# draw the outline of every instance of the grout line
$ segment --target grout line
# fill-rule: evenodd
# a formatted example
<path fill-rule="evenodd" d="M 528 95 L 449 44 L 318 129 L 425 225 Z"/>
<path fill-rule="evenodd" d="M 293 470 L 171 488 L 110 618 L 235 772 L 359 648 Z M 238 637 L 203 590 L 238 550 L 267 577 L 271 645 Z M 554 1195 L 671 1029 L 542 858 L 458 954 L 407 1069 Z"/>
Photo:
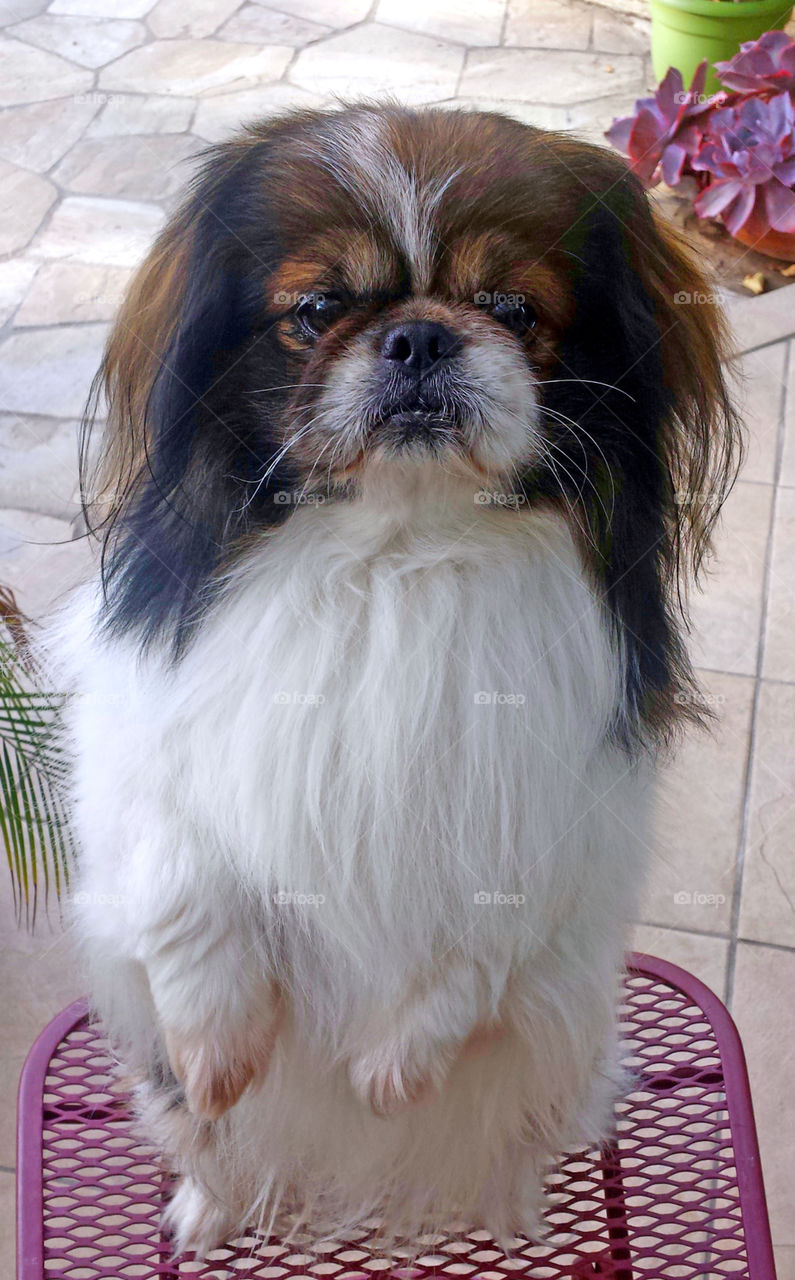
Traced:
<path fill-rule="evenodd" d="M 724 942 L 731 943 L 731 934 L 726 931 L 704 929 L 652 920 L 648 919 L 633 921 L 630 928 L 651 928 L 673 933 L 677 933 Z M 782 943 L 739 935 L 735 942 L 756 947 L 764 947 L 791 954 L 795 954 L 795 944 Z"/>
<path fill-rule="evenodd" d="M 757 651 L 757 658 L 749 737 L 743 784 L 743 806 L 735 861 L 731 911 L 731 928 L 726 978 L 726 1003 L 730 1009 L 733 996 L 745 858 L 745 849 L 750 823 L 751 785 L 758 731 L 759 705 L 763 681 L 763 669 L 771 588 L 773 547 L 779 482 L 782 467 L 786 425 L 787 389 L 792 344 L 791 340 L 787 345 L 785 353 L 779 409 L 779 417 L 774 474 L 774 497 L 771 507 L 764 566 L 762 605 Z"/>
<path fill-rule="evenodd" d="M 700 937 L 705 937 L 729 942 L 729 935 L 728 931 L 700 929 L 683 925 L 676 925 L 648 919 L 650 920 L 639 920 L 632 923 L 632 928 L 643 927 L 662 929 L 672 932 L 684 933 L 690 935 L 694 934 Z"/>
<path fill-rule="evenodd" d="M 736 941 L 746 946 L 750 946 L 760 948 L 767 948 L 791 954 L 795 954 L 795 946 L 791 946 L 786 944 L 766 941 L 756 938 L 751 938 L 743 936 L 739 936 Z"/>
<path fill-rule="evenodd" d="M 793 339 L 795 339 L 795 333 L 788 333 L 780 333 L 772 338 L 763 340 L 749 347 L 733 351 L 729 360 L 737 360 L 749 354 L 758 352 L 779 344 L 787 344 Z"/>

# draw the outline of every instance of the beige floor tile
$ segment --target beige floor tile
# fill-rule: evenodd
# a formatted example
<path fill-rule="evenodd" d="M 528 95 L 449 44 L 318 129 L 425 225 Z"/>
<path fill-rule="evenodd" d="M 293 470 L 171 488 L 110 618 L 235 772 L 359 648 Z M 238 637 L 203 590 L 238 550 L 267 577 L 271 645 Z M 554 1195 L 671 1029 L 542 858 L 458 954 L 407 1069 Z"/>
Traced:
<path fill-rule="evenodd" d="M 293 54 L 292 47 L 270 46 L 260 49 L 248 45 L 209 40 L 183 40 L 156 41 L 132 51 L 107 67 L 100 73 L 100 88 L 104 90 L 158 94 L 167 86 L 169 93 L 191 97 L 213 87 L 248 87 L 261 80 L 276 80 L 281 76 Z"/>
<path fill-rule="evenodd" d="M 454 94 L 464 59 L 464 50 L 459 46 L 443 42 L 439 39 L 377 24 L 356 27 L 304 48 L 290 71 L 289 78 L 292 83 L 316 93 L 383 97 L 389 93 L 410 104 L 427 103 L 445 100 Z"/>
<path fill-rule="evenodd" d="M 27 1052 L 38 1034 L 56 1013 L 84 993 L 78 976 L 71 940 L 58 923 L 57 910 L 52 911 L 50 921 L 42 914 L 32 935 L 16 923 L 11 905 L 10 886 L 5 882 L 0 910 L 0 937 L 2 941 L 0 960 L 0 986 L 4 993 L 0 1055 L 0 1165 L 15 1166 L 15 1114 L 18 1080 Z"/>
<path fill-rule="evenodd" d="M 795 1245 L 788 1246 L 778 1246 L 774 1248 L 777 1280 L 795 1280 Z"/>
<path fill-rule="evenodd" d="M 484 46 L 499 44 L 505 10 L 505 0 L 434 0 L 433 5 L 424 0 L 380 0 L 374 17 L 378 22 L 466 44 Z"/>
<path fill-rule="evenodd" d="M 145 97 L 115 93 L 97 96 L 105 99 L 101 110 L 86 130 L 86 138 L 113 137 L 117 138 L 129 135 L 179 134 L 188 129 L 196 108 L 196 99 L 170 97 L 163 93 Z"/>
<path fill-rule="evenodd" d="M 11 1277 L 15 1274 L 15 1178 L 12 1173 L 0 1172 L 0 1268 L 4 1276 Z"/>
<path fill-rule="evenodd" d="M 43 15 L 18 24 L 10 29 L 10 34 L 27 43 L 56 54 L 68 56 L 71 61 L 87 68 L 96 69 L 142 43 L 146 38 L 146 29 L 142 23 L 122 20 L 98 21 L 80 17 L 63 17 Z"/>
<path fill-rule="evenodd" d="M 684 931 L 639 924 L 633 928 L 630 940 L 632 949 L 640 953 L 671 961 L 696 976 L 721 998 L 725 999 L 726 972 L 729 944 L 728 938 L 708 936 Z"/>
<path fill-rule="evenodd" d="M 277 84 L 235 93 L 227 93 L 203 97 L 199 102 L 192 128 L 193 133 L 203 140 L 215 142 L 227 139 L 243 124 L 264 115 L 273 116 L 298 107 L 311 108 L 320 106 L 322 101 L 318 96 L 294 85 L 281 82 Z"/>
<path fill-rule="evenodd" d="M 646 54 L 650 46 L 650 23 L 645 19 L 630 18 L 626 13 L 614 14 L 595 6 L 593 17 L 593 48 L 602 52 L 628 52 Z"/>
<path fill-rule="evenodd" d="M 331 28 L 255 3 L 248 3 L 243 5 L 219 31 L 218 36 L 221 40 L 288 45 L 298 47 L 331 33 Z"/>
<path fill-rule="evenodd" d="M 767 611 L 763 674 L 767 679 L 795 681 L 795 489 L 781 488 L 777 496 L 774 525 L 769 596 Z"/>
<path fill-rule="evenodd" d="M 160 0 L 148 14 L 147 24 L 154 35 L 159 38 L 204 38 L 212 35 L 238 8 L 240 0 Z"/>
<path fill-rule="evenodd" d="M 291 0 L 288 11 L 306 20 L 338 28 L 352 25 L 363 20 L 371 8 L 371 0 Z M 273 4 L 269 7 L 277 7 Z"/>
<path fill-rule="evenodd" d="M 114 18 L 140 18 L 146 15 L 153 7 L 155 0 L 54 0 L 49 7 L 49 12 L 57 14 Z"/>
<path fill-rule="evenodd" d="M 21 258 L 12 258 L 0 264 L 0 325 L 4 324 L 14 312 L 26 294 L 37 269 L 37 263 Z"/>
<path fill-rule="evenodd" d="M 144 256 L 164 220 L 164 215 L 158 206 L 135 201 L 125 201 L 75 196 L 65 198 L 56 208 L 47 226 L 31 244 L 29 253 L 35 257 L 132 267 Z"/>
<path fill-rule="evenodd" d="M 32 104 L 6 109 L 0 116 L 0 157 L 26 168 L 42 173 L 47 171 L 79 138 L 100 107 L 99 101 L 91 101 L 91 94 L 70 97 L 59 101 Z"/>
<path fill-rule="evenodd" d="M 795 342 L 791 342 L 790 346 L 788 379 L 785 410 L 785 424 L 784 443 L 780 479 L 780 484 L 788 486 L 795 486 Z"/>
<path fill-rule="evenodd" d="M 763 682 L 760 694 L 750 800 L 748 843 L 746 850 L 739 926 L 740 936 L 795 947 L 795 861 L 792 856 L 792 832 L 795 821 L 795 686 Z"/>
<path fill-rule="evenodd" d="M 649 879 L 639 915 L 641 922 L 674 926 L 684 931 L 725 932 L 729 926 L 736 854 L 739 839 L 754 682 L 747 678 L 705 673 L 701 680 L 717 718 L 711 732 L 690 731 L 672 763 L 663 771 L 658 785 Z"/>
<path fill-rule="evenodd" d="M 738 949 L 732 1012 L 742 1038 L 749 1069 L 773 1238 L 775 1245 L 795 1245 L 795 1213 L 793 1206 L 795 1179 L 795 1109 L 792 1105 L 792 1083 L 795 1058 L 795 953 L 740 943 Z"/>
<path fill-rule="evenodd" d="M 735 295 L 727 300 L 726 308 L 734 340 L 734 349 L 741 352 L 781 340 L 795 333 L 795 305 L 789 288 L 783 288 L 753 298 Z"/>
<path fill-rule="evenodd" d="M 19 605 L 28 616 L 38 619 L 73 587 L 86 580 L 94 567 L 94 551 L 85 538 L 73 540 L 71 525 L 64 520 L 16 509 L 0 509 L 0 582 L 14 591 Z"/>
<path fill-rule="evenodd" d="M 787 343 L 782 342 L 759 350 L 742 357 L 738 362 L 739 377 L 736 382 L 735 402 L 747 427 L 747 453 L 741 474 L 743 480 L 771 483 L 775 480 L 775 461 L 784 387 L 784 374 Z"/>
<path fill-rule="evenodd" d="M 14 319 L 15 327 L 20 327 L 111 320 L 120 306 L 131 272 L 123 268 L 69 262 L 55 261 L 42 264 L 35 279 Z"/>
<path fill-rule="evenodd" d="M 563 131 L 570 130 L 572 109 L 564 106 L 532 103 L 494 98 L 471 98 L 459 96 L 439 105 L 449 109 L 463 108 L 467 110 L 498 112 L 535 127 Z"/>
<path fill-rule="evenodd" d="M 472 97 L 488 97 L 570 105 L 624 92 L 639 94 L 643 86 L 642 59 L 632 55 L 604 55 L 587 52 L 574 53 L 558 49 L 525 50 L 513 49 L 471 50 L 461 84 L 461 94 Z"/>
<path fill-rule="evenodd" d="M 763 594 L 765 561 L 773 493 L 772 486 L 741 482 L 736 484 L 725 505 L 716 540 L 716 557 L 704 582 L 704 592 L 694 594 L 693 603 L 694 632 L 690 647 L 694 661 L 698 667 L 750 675 L 756 671 Z"/>
<path fill-rule="evenodd" d="M 526 0 L 509 0 L 505 36 L 505 45 L 535 48 L 553 48 L 571 50 L 583 50 L 588 49 L 593 18 L 592 6 L 571 6 L 563 0 L 535 0 L 529 5 Z M 479 45 L 487 41 L 477 41 Z"/>
<path fill-rule="evenodd" d="M 35 48 L 21 41 L 2 37 L 0 41 L 0 106 L 12 106 L 36 101 L 65 97 L 84 93 L 92 88 L 92 72 L 79 67 L 63 58 Z"/>
<path fill-rule="evenodd" d="M 165 134 L 147 136 L 129 135 L 121 137 L 87 138 L 77 143 L 54 171 L 53 177 L 60 187 L 75 194 L 104 196 L 122 199 L 139 199 L 155 202 L 164 201 L 182 192 L 192 173 L 191 159 L 201 146 L 191 135 Z"/>
<path fill-rule="evenodd" d="M 0 408 L 7 411 L 62 417 L 81 417 L 94 375 L 100 363 L 108 327 L 103 324 L 83 324 L 55 328 L 20 330 L 11 334 L 0 347 Z"/>
<path fill-rule="evenodd" d="M 18 252 L 28 244 L 40 226 L 47 212 L 57 198 L 57 191 L 54 185 L 46 179 L 23 168 L 16 167 L 4 160 L 0 160 L 0 256 Z"/>
<path fill-rule="evenodd" d="M 78 424 L 69 420 L 57 424 L 57 429 L 51 430 L 53 420 L 41 418 L 28 419 L 23 415 L 0 415 L 0 506 L 50 516 L 57 520 L 73 520 L 80 512 L 77 454 Z M 43 425 L 48 428 L 46 433 L 39 431 Z"/>

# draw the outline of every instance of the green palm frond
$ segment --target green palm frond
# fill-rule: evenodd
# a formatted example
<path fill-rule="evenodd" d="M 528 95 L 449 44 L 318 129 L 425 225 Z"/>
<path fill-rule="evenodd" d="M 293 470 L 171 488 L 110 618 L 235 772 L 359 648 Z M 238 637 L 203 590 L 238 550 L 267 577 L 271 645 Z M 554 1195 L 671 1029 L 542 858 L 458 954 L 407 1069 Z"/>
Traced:
<path fill-rule="evenodd" d="M 28 644 L 27 623 L 9 590 L 0 587 L 0 834 L 8 860 L 17 918 L 33 925 L 42 895 L 46 909 L 52 893 L 58 898 L 67 881 L 73 851 L 65 797 L 66 758 L 57 731 L 64 696 L 47 691 L 43 675 Z"/>

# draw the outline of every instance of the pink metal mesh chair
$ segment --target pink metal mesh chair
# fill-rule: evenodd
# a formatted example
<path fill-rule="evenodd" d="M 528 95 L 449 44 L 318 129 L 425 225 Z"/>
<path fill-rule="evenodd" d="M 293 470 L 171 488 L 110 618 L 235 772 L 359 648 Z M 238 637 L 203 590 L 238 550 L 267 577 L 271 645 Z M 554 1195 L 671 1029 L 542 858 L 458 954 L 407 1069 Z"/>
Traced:
<path fill-rule="evenodd" d="M 388 1258 L 379 1252 L 376 1221 L 347 1236 L 309 1247 L 301 1235 L 265 1242 L 254 1233 L 232 1241 L 199 1263 L 190 1255 L 174 1260 L 160 1229 L 160 1214 L 170 1183 L 155 1154 L 132 1131 L 126 1097 L 113 1082 L 108 1054 L 99 1030 L 89 1024 L 83 1002 L 72 1005 L 50 1023 L 31 1050 L 22 1075 L 19 1100 L 18 1280 L 181 1280 L 182 1276 L 205 1280 L 281 1280 L 288 1277 L 370 1280 L 378 1274 L 413 1280 L 432 1276 L 498 1280 L 514 1277 L 631 1280 L 717 1280 L 721 1277 L 776 1280 L 743 1047 L 726 1009 L 704 985 L 674 965 L 642 956 L 629 956 L 622 1009 L 627 1065 L 633 1070 L 635 1086 L 616 1108 L 616 1138 L 610 1148 L 565 1155 L 549 1177 L 548 1239 L 542 1245 L 519 1238 L 507 1254 L 484 1232 L 460 1228 L 420 1241 L 423 1252 L 412 1260 L 398 1246 Z"/>

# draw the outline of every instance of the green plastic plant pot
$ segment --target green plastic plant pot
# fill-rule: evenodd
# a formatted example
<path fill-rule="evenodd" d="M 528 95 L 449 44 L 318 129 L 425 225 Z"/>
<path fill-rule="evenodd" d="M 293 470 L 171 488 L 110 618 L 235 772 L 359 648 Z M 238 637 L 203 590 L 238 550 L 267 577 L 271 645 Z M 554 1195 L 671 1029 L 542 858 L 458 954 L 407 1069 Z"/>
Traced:
<path fill-rule="evenodd" d="M 687 89 L 699 63 L 706 58 L 709 65 L 706 86 L 706 93 L 716 92 L 720 86 L 712 71 L 713 63 L 733 58 L 742 42 L 757 40 L 765 31 L 783 28 L 791 16 L 793 5 L 782 0 L 650 0 L 652 23 L 652 57 L 655 76 L 661 81 L 670 66 L 679 69 Z"/>

